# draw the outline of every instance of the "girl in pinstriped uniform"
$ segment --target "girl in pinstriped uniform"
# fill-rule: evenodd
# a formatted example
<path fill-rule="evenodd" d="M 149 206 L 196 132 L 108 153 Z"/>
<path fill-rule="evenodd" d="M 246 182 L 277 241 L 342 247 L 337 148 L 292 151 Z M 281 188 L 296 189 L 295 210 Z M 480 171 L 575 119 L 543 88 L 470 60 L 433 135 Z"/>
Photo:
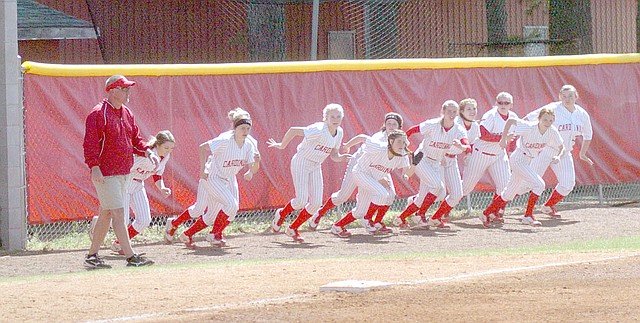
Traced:
<path fill-rule="evenodd" d="M 149 202 L 145 188 L 144 181 L 152 176 L 156 186 L 165 198 L 171 195 L 171 189 L 165 186 L 162 175 L 170 158 L 170 154 L 174 148 L 175 144 L 175 139 L 172 133 L 167 130 L 159 132 L 150 140 L 148 144 L 152 150 L 160 157 L 160 161 L 157 167 L 147 158 L 139 156 L 134 156 L 134 162 L 130 173 L 131 179 L 128 184 L 127 191 L 127 195 L 124 201 L 124 209 L 125 221 L 128 222 L 130 217 L 129 214 L 130 206 L 133 210 L 135 215 L 135 220 L 128 227 L 128 234 L 130 239 L 137 235 L 150 225 L 151 221 L 151 216 Z M 113 241 L 111 248 L 114 252 L 122 253 L 118 240 Z"/>
<path fill-rule="evenodd" d="M 321 218 L 330 210 L 334 207 L 343 203 L 350 197 L 355 190 L 357 186 L 352 170 L 363 153 L 366 144 L 362 144 L 349 160 L 341 185 L 340 189 L 332 194 L 322 207 L 310 220 L 309 225 L 309 230 L 315 230 L 319 223 Z M 386 143 L 388 134 L 392 131 L 402 128 L 403 119 L 399 114 L 392 112 L 388 112 L 385 116 L 383 125 L 381 129 L 370 137 L 363 134 L 357 135 L 344 144 L 344 148 L 348 150 L 353 146 L 366 141 L 371 140 L 378 141 L 382 143 Z M 395 190 L 393 184 L 390 188 L 394 189 L 393 193 L 389 200 L 382 205 L 378 210 L 375 222 L 382 222 L 377 220 L 378 218 L 382 219 L 395 199 Z M 373 220 L 370 218 L 367 220 Z"/>
<path fill-rule="evenodd" d="M 375 222 L 371 221 L 373 214 L 386 207 L 395 196 L 395 191 L 391 177 L 391 171 L 395 169 L 403 169 L 406 177 L 412 175 L 413 168 L 409 160 L 407 146 L 407 136 L 402 130 L 392 130 L 389 134 L 386 141 L 382 141 L 369 137 L 362 147 L 362 153 L 353 169 L 352 174 L 358 189 L 356 197 L 356 206 L 341 219 L 332 226 L 331 232 L 340 237 L 348 237 L 352 234 L 346 230 L 345 226 L 358 219 L 369 223 L 365 227 L 370 234 L 378 231 L 384 233 L 391 233 L 391 229 L 386 228 L 382 221 L 382 217 L 376 217 Z"/>
<path fill-rule="evenodd" d="M 531 120 L 535 120 L 541 109 L 546 108 L 552 109 L 555 113 L 555 118 L 554 125 L 558 130 L 563 139 L 565 147 L 567 151 L 562 157 L 558 163 L 550 165 L 559 182 L 552 193 L 552 194 L 542 207 L 541 211 L 550 216 L 556 218 L 561 217 L 554 206 L 573 190 L 576 182 L 575 165 L 571 151 L 575 144 L 575 139 L 578 135 L 582 137 L 582 142 L 579 154 L 579 158 L 589 166 L 593 166 L 593 161 L 586 155 L 588 151 L 593 135 L 593 131 L 589 115 L 587 111 L 575 102 L 579 97 L 576 88 L 571 85 L 564 85 L 561 89 L 559 95 L 560 101 L 553 102 L 526 115 L 524 119 Z M 545 159 L 534 163 L 533 167 L 543 175 L 546 170 L 548 163 Z M 551 153 L 546 154 L 548 159 Z M 543 154 L 548 152 L 548 150 L 544 150 Z"/>
<path fill-rule="evenodd" d="M 217 137 L 201 144 L 199 148 L 200 164 L 200 180 L 203 190 L 199 189 L 196 203 L 183 212 L 178 218 L 167 223 L 166 234 L 172 237 L 177 227 L 191 218 L 199 218 L 179 238 L 188 247 L 193 247 L 193 235 L 213 223 L 206 223 L 202 216 L 207 208 L 220 203 L 221 207 L 215 218 L 219 228 L 223 229 L 235 216 L 239 208 L 238 185 L 236 177 L 237 173 L 245 167 L 249 168 L 244 175 L 245 180 L 251 180 L 253 176 L 259 169 L 260 156 L 257 147 L 257 142 L 249 134 L 252 127 L 252 121 L 248 112 L 240 108 L 236 108 L 228 113 L 228 117 L 231 121 L 233 129 L 223 133 Z M 207 161 L 211 155 L 211 162 L 208 166 Z"/>
<path fill-rule="evenodd" d="M 349 155 L 343 155 L 338 152 L 342 143 L 343 131 L 340 126 L 344 115 L 343 106 L 332 102 L 323 109 L 323 122 L 318 122 L 305 127 L 291 127 L 285 134 L 281 142 L 276 142 L 272 137 L 268 141 L 268 146 L 280 149 L 285 149 L 292 139 L 299 136 L 303 137 L 302 142 L 298 145 L 297 150 L 291 161 L 291 172 L 294 184 L 295 196 L 285 207 L 276 210 L 272 224 L 273 233 L 279 232 L 285 218 L 295 210 L 302 210 L 294 221 L 284 232 L 298 242 L 305 241 L 298 232 L 298 228 L 322 207 L 323 187 L 323 182 L 321 164 L 328 157 L 337 162 L 345 161 Z"/>
<path fill-rule="evenodd" d="M 545 184 L 539 172 L 532 166 L 535 160 L 545 156 L 539 156 L 542 150 L 551 148 L 555 154 L 550 162 L 554 165 L 558 163 L 565 151 L 562 138 L 557 128 L 553 125 L 555 118 L 554 110 L 548 108 L 544 108 L 539 111 L 537 122 L 531 122 L 518 119 L 509 119 L 505 125 L 500 143 L 501 147 L 507 147 L 507 137 L 518 135 L 517 148 L 510 156 L 511 168 L 513 172 L 506 187 L 483 212 L 483 225 L 487 228 L 489 214 L 495 213 L 497 209 L 504 208 L 516 195 L 531 191 L 522 223 L 527 225 L 538 226 L 542 224 L 533 217 L 533 210 L 539 196 L 545 190 Z M 514 124 L 513 133 L 507 134 L 507 130 Z"/>
<path fill-rule="evenodd" d="M 467 196 L 471 193 L 482 176 L 488 171 L 494 183 L 496 189 L 494 197 L 504 189 L 511 175 L 508 157 L 506 150 L 499 145 L 504 127 L 508 119 L 513 119 L 518 117 L 515 113 L 511 111 L 513 104 L 513 99 L 512 95 L 506 92 L 501 92 L 496 97 L 496 106 L 484 114 L 480 123 L 480 138 L 474 142 L 472 152 L 465 164 L 465 170 L 463 176 L 463 196 Z M 491 214 L 492 220 L 503 223 L 502 216 L 503 211 L 499 210 L 496 214 Z"/>
<path fill-rule="evenodd" d="M 407 218 L 417 211 L 418 215 L 413 218 L 414 223 L 420 228 L 433 227 L 448 227 L 438 219 L 456 205 L 462 197 L 460 175 L 455 155 L 467 150 L 469 147 L 466 130 L 454 121 L 458 114 L 458 103 L 453 100 L 447 100 L 442 104 L 441 117 L 427 120 L 407 130 L 407 136 L 420 132 L 424 138 L 417 150 L 416 156 L 422 152 L 423 158 L 417 163 L 415 171 L 420 179 L 420 186 L 418 194 L 410 198 L 410 202 L 400 216 L 394 220 L 394 224 L 403 227 L 408 227 Z M 427 222 L 425 213 L 434 202 L 446 198 L 440 209 L 432 219 Z M 449 183 L 450 190 L 448 196 L 445 183 Z"/>

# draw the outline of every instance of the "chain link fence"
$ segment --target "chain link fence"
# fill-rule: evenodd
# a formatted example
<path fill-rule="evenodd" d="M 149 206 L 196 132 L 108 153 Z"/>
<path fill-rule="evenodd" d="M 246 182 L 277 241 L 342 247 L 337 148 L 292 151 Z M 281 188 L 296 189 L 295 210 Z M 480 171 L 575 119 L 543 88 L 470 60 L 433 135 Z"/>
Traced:
<path fill-rule="evenodd" d="M 558 206 L 558 210 L 601 207 L 614 207 L 640 204 L 640 182 L 614 184 L 577 186 Z M 47 248 L 54 241 L 74 240 L 72 244 L 65 244 L 71 248 L 81 248 L 77 241 L 88 243 L 88 240 L 78 239 L 78 236 L 86 236 L 89 230 L 90 221 L 80 221 L 28 226 L 28 248 L 33 249 Z M 236 232 L 261 232 L 270 230 L 269 226 L 273 218 L 275 210 L 253 210 L 239 212 L 234 223 L 229 227 Z M 475 217 L 490 203 L 493 197 L 493 192 L 473 192 L 467 197 L 463 198 L 454 210 L 453 215 L 454 220 L 467 217 Z M 323 219 L 320 229 L 328 229 L 330 224 L 342 217 L 355 206 L 355 201 L 349 201 L 331 210 Z M 523 214 L 529 195 L 517 196 L 506 208 L 506 215 L 516 215 Z M 153 217 L 149 231 L 156 233 L 151 236 L 159 240 L 147 242 L 157 242 L 161 241 L 164 228 L 168 217 Z M 384 221 L 390 222 L 393 214 L 401 212 L 407 206 L 407 199 L 403 198 L 394 201 Z M 541 195 L 537 205 L 541 206 L 551 194 L 553 188 L 549 188 Z M 433 214 L 440 203 L 436 203 L 429 209 L 428 214 Z M 297 216 L 296 211 L 285 220 L 289 222 Z M 187 221 L 180 231 L 191 225 L 192 221 Z M 204 230 L 199 235 L 205 234 L 209 231 Z M 56 242 L 56 246 L 62 245 Z"/>

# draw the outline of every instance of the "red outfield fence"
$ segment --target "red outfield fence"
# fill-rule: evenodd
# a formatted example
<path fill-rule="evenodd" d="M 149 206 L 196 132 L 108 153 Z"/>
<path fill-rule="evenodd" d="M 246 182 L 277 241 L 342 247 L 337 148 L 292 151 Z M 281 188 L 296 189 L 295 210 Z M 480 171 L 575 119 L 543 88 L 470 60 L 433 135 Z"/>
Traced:
<path fill-rule="evenodd" d="M 576 158 L 578 185 L 611 184 L 639 181 L 640 173 L 639 120 L 640 56 L 631 54 L 581 56 L 576 58 L 558 57 L 547 60 L 415 60 L 381 61 L 369 64 L 345 62 L 278 63 L 284 70 L 273 72 L 270 64 L 245 64 L 239 74 L 215 73 L 208 75 L 179 75 L 184 73 L 205 74 L 215 66 L 175 66 L 165 75 L 158 75 L 158 66 L 107 66 L 108 72 L 92 71 L 106 66 L 68 66 L 82 72 L 75 76 L 66 73 L 40 73 L 37 63 L 25 63 L 24 92 L 28 212 L 28 224 L 37 224 L 88 219 L 97 212 L 97 201 L 83 157 L 82 146 L 85 118 L 91 108 L 105 96 L 104 83 L 109 74 L 124 74 L 138 83 L 130 93 L 130 106 L 145 138 L 163 129 L 170 129 L 176 137 L 177 145 L 164 176 L 174 195 L 165 200 L 148 184 L 153 215 L 174 215 L 194 202 L 198 176 L 198 145 L 231 127 L 226 113 L 239 105 L 249 111 L 254 121 L 252 135 L 259 141 L 262 158 L 261 170 L 250 183 L 239 177 L 241 210 L 271 209 L 285 204 L 294 194 L 289 165 L 299 138 L 283 151 L 267 148 L 265 143 L 270 136 L 279 141 L 290 126 L 304 126 L 322 119 L 322 108 L 333 101 L 343 105 L 346 112 L 343 124 L 345 140 L 361 133 L 370 134 L 378 130 L 385 112 L 394 111 L 405 117 L 405 129 L 426 119 L 439 116 L 441 104 L 448 99 L 476 98 L 480 116 L 490 108 L 497 92 L 506 91 L 514 95 L 514 111 L 520 116 L 557 98 L 560 87 L 564 84 L 573 84 L 581 94 L 578 103 L 591 114 L 594 136 L 588 156 L 596 163 L 592 168 Z M 346 164 L 327 160 L 324 165 L 325 198 L 338 189 Z M 396 186 L 401 198 L 415 193 L 418 183 L 415 177 L 407 182 L 395 176 Z M 548 186 L 555 185 L 555 178 L 548 172 L 546 177 Z M 486 183 L 478 186 L 479 190 L 489 189 Z M 414 138 L 413 149 L 421 138 Z"/>

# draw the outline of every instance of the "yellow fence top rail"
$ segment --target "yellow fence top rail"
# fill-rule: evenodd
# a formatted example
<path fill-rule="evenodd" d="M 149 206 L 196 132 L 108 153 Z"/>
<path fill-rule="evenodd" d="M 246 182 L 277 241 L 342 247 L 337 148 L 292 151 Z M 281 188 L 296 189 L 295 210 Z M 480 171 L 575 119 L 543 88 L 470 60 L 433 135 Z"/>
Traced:
<path fill-rule="evenodd" d="M 640 54 L 598 54 L 567 56 L 513 57 L 448 58 L 428 59 L 392 59 L 370 60 L 332 60 L 293 62 L 202 64 L 104 64 L 100 65 L 50 64 L 27 61 L 21 64 L 25 73 L 37 75 L 50 76 L 77 77 L 82 76 L 109 76 L 115 74 L 125 74 L 129 76 L 166 76 L 211 75 L 265 74 L 353 71 L 398 70 L 433 69 L 468 68 L 517 68 L 582 65 L 636 63 L 640 62 Z"/>

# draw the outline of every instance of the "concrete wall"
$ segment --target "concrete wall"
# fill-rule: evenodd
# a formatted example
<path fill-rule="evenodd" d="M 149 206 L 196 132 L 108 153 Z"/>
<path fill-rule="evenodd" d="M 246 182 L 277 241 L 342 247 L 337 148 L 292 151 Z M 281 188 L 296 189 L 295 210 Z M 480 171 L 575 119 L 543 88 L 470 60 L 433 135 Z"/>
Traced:
<path fill-rule="evenodd" d="M 17 39 L 17 0 L 0 0 L 0 16 L 2 20 L 0 27 L 0 39 L 2 43 L 0 54 L 0 241 L 4 250 L 17 250 L 25 248 L 26 220 L 25 185 L 24 156 L 24 126 L 22 102 L 20 91 L 20 76 Z"/>

